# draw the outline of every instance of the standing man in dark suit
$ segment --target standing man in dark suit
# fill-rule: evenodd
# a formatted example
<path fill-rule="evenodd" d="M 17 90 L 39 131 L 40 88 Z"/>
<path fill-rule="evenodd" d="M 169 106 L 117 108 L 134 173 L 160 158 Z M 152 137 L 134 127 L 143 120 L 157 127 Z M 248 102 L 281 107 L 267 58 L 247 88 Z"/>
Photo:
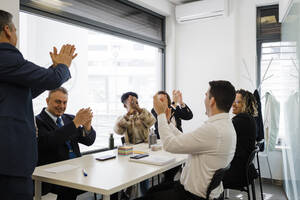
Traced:
<path fill-rule="evenodd" d="M 182 125 L 181 120 L 189 120 L 193 118 L 193 114 L 189 107 L 183 102 L 182 93 L 178 90 L 173 90 L 172 94 L 173 98 L 173 102 L 171 104 L 171 100 L 170 97 L 167 92 L 163 91 L 159 91 L 157 94 L 158 98 L 162 99 L 166 98 L 168 102 L 168 106 L 171 110 L 171 116 L 168 122 L 174 124 L 175 127 L 182 132 Z M 164 181 L 167 182 L 171 182 L 175 179 L 174 178 L 177 173 L 181 168 L 181 166 L 176 167 L 169 170 L 164 173 Z M 155 133 L 157 136 L 157 138 L 160 138 L 158 130 L 157 114 L 153 108 L 151 111 L 156 120 L 155 127 Z"/>
<path fill-rule="evenodd" d="M 46 98 L 47 105 L 36 118 L 36 120 L 38 131 L 38 165 L 42 165 L 60 161 L 74 158 L 82 156 L 81 155 L 78 144 L 81 143 L 89 146 L 93 144 L 97 135 L 91 125 L 93 114 L 90 108 L 84 109 L 80 109 L 75 116 L 64 113 L 66 109 L 68 100 L 68 93 L 66 89 L 62 87 L 50 91 L 47 100 Z M 64 199 L 69 200 L 76 199 L 77 195 L 84 192 L 78 190 L 54 185 L 45 184 L 43 193 L 46 193 L 50 191 L 57 194 L 57 200 L 62 200 Z"/>
<path fill-rule="evenodd" d="M 58 55 L 55 47 L 54 52 L 50 54 L 54 65 L 47 69 L 36 65 L 24 59 L 22 55 L 16 47 L 17 41 L 16 29 L 12 21 L 12 15 L 6 11 L 0 10 L 0 134 L 1 138 L 0 143 L 0 187 L 1 199 L 18 200 L 32 200 L 33 194 L 32 174 L 37 162 L 37 151 L 36 134 L 32 104 L 32 99 L 36 97 L 45 90 L 57 88 L 71 77 L 69 69 L 72 59 L 76 57 L 74 46 L 68 45 L 64 45 Z"/>

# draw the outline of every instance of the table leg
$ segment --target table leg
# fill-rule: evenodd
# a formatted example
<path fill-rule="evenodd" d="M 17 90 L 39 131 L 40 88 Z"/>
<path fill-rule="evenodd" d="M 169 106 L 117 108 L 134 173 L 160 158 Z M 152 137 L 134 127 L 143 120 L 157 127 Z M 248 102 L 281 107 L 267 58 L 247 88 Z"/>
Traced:
<path fill-rule="evenodd" d="M 34 200 L 41 200 L 41 181 L 35 180 L 35 193 Z"/>
<path fill-rule="evenodd" d="M 103 195 L 103 200 L 110 200 L 110 195 Z"/>

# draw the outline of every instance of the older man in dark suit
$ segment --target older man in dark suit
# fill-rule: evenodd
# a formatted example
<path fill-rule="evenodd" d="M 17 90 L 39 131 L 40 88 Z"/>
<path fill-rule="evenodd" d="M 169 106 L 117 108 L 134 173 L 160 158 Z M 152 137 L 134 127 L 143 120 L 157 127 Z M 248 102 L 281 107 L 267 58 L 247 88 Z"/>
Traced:
<path fill-rule="evenodd" d="M 22 55 L 16 47 L 17 41 L 16 29 L 12 21 L 12 15 L 6 11 L 0 10 L 0 138 L 0 183 L 1 199 L 20 200 L 32 200 L 33 192 L 32 181 L 31 176 L 36 165 L 37 161 L 37 151 L 36 134 L 32 104 L 32 99 L 36 97 L 45 90 L 57 88 L 71 77 L 69 69 L 72 59 L 76 57 L 74 46 L 68 45 L 64 45 L 58 55 L 55 47 L 54 52 L 50 53 L 54 65 L 47 69 L 36 65 L 24 59 Z"/>
<path fill-rule="evenodd" d="M 38 165 L 42 165 L 60 161 L 74 158 L 82 156 L 81 155 L 78 144 L 79 143 L 89 146 L 93 144 L 96 137 L 96 133 L 91 124 L 93 116 L 92 112 L 90 108 L 84 109 L 80 109 L 75 116 L 64 113 L 66 109 L 68 100 L 68 93 L 66 89 L 62 87 L 49 91 L 49 95 L 46 100 L 47 104 L 47 108 L 44 108 L 38 116 L 36 116 L 36 120 L 38 131 Z M 44 184 L 43 187 L 43 193 L 46 193 L 50 191 L 57 194 L 57 199 L 60 200 L 64 199 L 69 200 L 76 199 L 77 195 L 83 192 L 73 189 L 54 185 Z"/>

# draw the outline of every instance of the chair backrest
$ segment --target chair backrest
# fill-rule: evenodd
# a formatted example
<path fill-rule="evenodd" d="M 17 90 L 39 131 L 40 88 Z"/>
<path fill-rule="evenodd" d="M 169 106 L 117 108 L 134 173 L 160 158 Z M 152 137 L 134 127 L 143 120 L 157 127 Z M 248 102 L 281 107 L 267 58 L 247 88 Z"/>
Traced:
<path fill-rule="evenodd" d="M 207 189 L 206 195 L 206 199 L 209 200 L 209 198 L 211 191 L 213 191 L 215 188 L 219 186 L 224 176 L 226 171 L 230 168 L 230 163 L 227 167 L 219 169 L 215 172 Z"/>
<path fill-rule="evenodd" d="M 265 148 L 264 147 L 264 143 L 265 143 L 264 139 L 257 141 L 256 146 L 258 146 L 261 152 L 263 152 Z"/>
<path fill-rule="evenodd" d="M 251 184 L 249 182 L 249 169 L 251 164 L 252 164 L 256 154 L 260 151 L 260 150 L 259 146 L 256 146 L 256 147 L 251 153 L 248 159 L 246 167 L 246 175 L 247 185 Z"/>

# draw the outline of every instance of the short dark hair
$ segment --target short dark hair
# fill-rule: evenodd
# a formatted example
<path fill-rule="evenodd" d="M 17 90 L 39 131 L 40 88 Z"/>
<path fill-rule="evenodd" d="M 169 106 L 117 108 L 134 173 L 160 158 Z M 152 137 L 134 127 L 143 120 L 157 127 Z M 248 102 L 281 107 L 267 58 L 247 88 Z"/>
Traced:
<path fill-rule="evenodd" d="M 58 91 L 62 92 L 64 94 L 68 95 L 68 93 L 67 89 L 64 88 L 64 87 L 60 87 L 49 91 L 48 97 L 52 96 L 50 95 Z"/>
<path fill-rule="evenodd" d="M 127 100 L 129 96 L 133 96 L 137 98 L 138 100 L 138 95 L 134 92 L 128 92 L 124 93 L 121 97 L 121 101 L 124 105 L 125 103 L 126 99 Z"/>
<path fill-rule="evenodd" d="M 0 34 L 3 30 L 5 25 L 9 25 L 10 28 L 12 24 L 12 18 L 13 18 L 12 14 L 3 10 L 0 10 Z"/>
<path fill-rule="evenodd" d="M 234 86 L 228 81 L 223 80 L 220 80 L 216 81 L 210 81 L 209 83 L 210 87 L 209 94 L 209 98 L 214 97 L 215 101 L 216 101 L 216 105 L 218 109 L 228 113 L 230 110 L 235 99 L 236 92 Z"/>
<path fill-rule="evenodd" d="M 158 91 L 157 94 L 162 94 L 167 96 L 168 104 L 169 107 L 171 104 L 171 99 L 168 93 L 164 91 Z"/>

